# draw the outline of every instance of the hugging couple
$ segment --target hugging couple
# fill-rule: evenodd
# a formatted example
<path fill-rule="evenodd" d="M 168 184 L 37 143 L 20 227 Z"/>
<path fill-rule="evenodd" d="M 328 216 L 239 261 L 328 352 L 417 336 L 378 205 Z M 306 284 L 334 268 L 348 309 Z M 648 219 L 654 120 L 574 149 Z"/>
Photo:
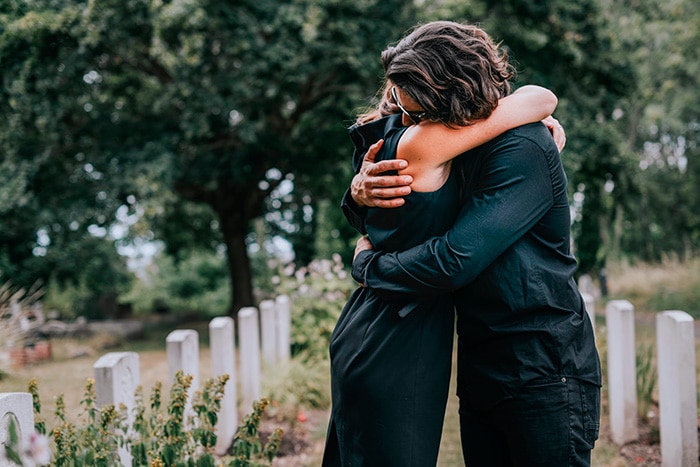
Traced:
<path fill-rule="evenodd" d="M 436 465 L 449 388 L 455 321 L 457 330 L 457 389 L 462 449 L 467 466 L 588 466 L 599 427 L 601 372 L 592 326 L 573 277 L 577 264 L 570 250 L 570 214 L 565 175 L 559 154 L 565 143 L 564 131 L 552 115 L 558 100 L 549 90 L 529 84 L 511 93 L 512 68 L 504 51 L 479 27 L 449 21 L 423 23 L 381 55 L 386 74 L 378 105 L 361 115 L 350 130 L 356 174 L 341 204 L 347 218 L 364 236 L 358 240 L 351 274 L 361 286 L 352 294 L 337 323 L 330 343 L 332 406 L 322 466 L 428 467 Z"/>

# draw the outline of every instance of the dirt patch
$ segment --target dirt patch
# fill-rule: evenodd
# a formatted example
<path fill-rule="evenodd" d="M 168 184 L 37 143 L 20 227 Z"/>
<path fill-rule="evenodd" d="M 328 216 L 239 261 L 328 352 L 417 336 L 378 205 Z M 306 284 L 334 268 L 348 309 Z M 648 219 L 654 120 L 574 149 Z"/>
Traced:
<path fill-rule="evenodd" d="M 270 418 L 262 421 L 260 431 L 263 442 L 267 439 L 275 428 L 282 428 L 284 433 L 277 457 L 272 464 L 276 467 L 295 467 L 320 465 L 323 450 L 325 430 L 328 420 L 328 410 L 311 410 L 300 412 L 293 423 L 275 418 Z"/>
<path fill-rule="evenodd" d="M 264 414 L 261 420 L 258 433 L 261 444 L 265 445 L 274 431 L 279 428 L 283 430 L 283 434 L 279 449 L 272 465 L 276 467 L 315 467 L 321 464 L 325 437 L 325 430 L 329 416 L 329 410 L 306 410 L 298 413 L 296 417 Z"/>
<path fill-rule="evenodd" d="M 639 439 L 636 441 L 628 443 L 620 447 L 618 453 L 618 457 L 626 461 L 625 466 L 656 467 L 661 466 L 661 457 L 659 439 L 658 417 L 646 420 L 640 418 L 638 423 Z M 605 423 L 601 424 L 600 441 L 614 445 L 611 437 L 609 424 Z M 612 466 L 618 466 L 618 463 L 613 462 Z"/>

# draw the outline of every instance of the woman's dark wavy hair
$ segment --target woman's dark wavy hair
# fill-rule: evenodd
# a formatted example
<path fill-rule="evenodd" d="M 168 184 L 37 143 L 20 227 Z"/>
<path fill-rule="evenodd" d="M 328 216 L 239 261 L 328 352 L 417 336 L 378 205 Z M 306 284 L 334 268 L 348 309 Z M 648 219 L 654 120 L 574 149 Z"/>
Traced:
<path fill-rule="evenodd" d="M 510 80 L 514 75 L 514 71 L 508 60 L 507 53 L 496 44 L 485 31 L 475 26 L 449 21 L 433 21 L 419 26 L 395 45 L 387 48 L 381 56 L 385 71 L 385 84 L 379 105 L 373 116 L 381 116 L 395 113 L 399 111 L 389 92 L 392 85 L 398 86 L 419 104 L 430 120 L 443 123 L 450 126 L 464 126 L 489 116 L 497 105 L 499 100 L 510 93 Z M 370 114 L 366 114 L 359 119 L 366 121 L 371 119 Z"/>

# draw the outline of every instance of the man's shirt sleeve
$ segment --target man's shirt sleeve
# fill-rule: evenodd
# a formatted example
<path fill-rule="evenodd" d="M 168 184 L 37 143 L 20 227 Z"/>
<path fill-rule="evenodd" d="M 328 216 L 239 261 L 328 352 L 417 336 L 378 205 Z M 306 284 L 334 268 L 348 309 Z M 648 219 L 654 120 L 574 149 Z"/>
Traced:
<path fill-rule="evenodd" d="M 359 206 L 354 200 L 351 195 L 350 189 L 347 189 L 344 195 L 341 204 L 341 208 L 350 225 L 363 235 L 367 233 L 365 226 L 365 220 L 367 213 L 367 208 Z"/>
<path fill-rule="evenodd" d="M 353 278 L 367 287 L 377 290 L 383 298 L 394 299 L 407 294 L 422 297 L 453 291 L 470 283 L 500 255 L 531 229 L 553 204 L 552 183 L 547 155 L 541 146 L 526 138 L 509 137 L 491 143 L 477 175 L 476 189 L 472 190 L 453 227 L 443 237 L 437 237 L 410 249 L 395 253 L 364 252 L 358 256 L 353 266 Z"/>

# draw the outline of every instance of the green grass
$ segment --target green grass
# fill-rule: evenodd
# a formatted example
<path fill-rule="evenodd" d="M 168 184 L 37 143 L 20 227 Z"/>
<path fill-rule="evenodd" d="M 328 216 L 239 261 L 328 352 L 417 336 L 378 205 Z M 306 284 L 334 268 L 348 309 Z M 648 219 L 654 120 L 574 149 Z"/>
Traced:
<path fill-rule="evenodd" d="M 700 257 L 683 262 L 669 259 L 660 264 L 642 264 L 630 265 L 626 263 L 617 264 L 610 267 L 609 278 L 610 298 L 617 298 L 629 300 L 635 307 L 636 311 L 654 313 L 667 310 L 681 310 L 687 312 L 696 319 L 700 318 Z"/>
<path fill-rule="evenodd" d="M 41 398 L 44 406 L 42 412 L 50 427 L 53 421 L 53 403 L 55 395 L 62 393 L 69 411 L 77 413 L 86 378 L 92 377 L 92 366 L 103 353 L 128 350 L 139 352 L 141 364 L 141 382 L 147 395 L 156 381 L 168 382 L 167 360 L 165 354 L 165 337 L 174 328 L 189 328 L 198 330 L 200 337 L 200 381 L 210 376 L 207 322 L 184 325 L 149 325 L 144 340 L 123 341 L 102 337 L 84 340 L 54 341 L 54 362 L 10 371 L 6 378 L 0 379 L 0 392 L 26 391 L 28 380 L 35 376 L 38 380 Z M 657 312 L 669 309 L 679 309 L 700 317 L 700 259 L 684 263 L 668 261 L 661 265 L 618 265 L 610 267 L 608 277 L 611 299 L 627 299 L 635 305 L 636 325 L 635 333 L 637 349 L 655 348 L 655 316 Z M 438 467 L 464 466 L 459 436 L 458 405 L 454 383 L 457 374 L 454 368 L 438 463 Z M 634 465 L 621 456 L 620 448 L 601 435 L 592 454 L 592 466 L 597 467 L 626 467 Z M 308 466 L 320 465 L 327 419 L 324 413 L 313 422 L 310 439 Z M 596 328 L 597 342 L 603 366 L 606 360 L 605 311 L 605 302 L 596 303 Z M 81 347 L 94 350 L 80 358 L 69 358 L 70 353 Z M 700 345 L 696 345 L 696 362 L 700 376 Z M 608 415 L 603 411 L 601 422 L 605 433 Z M 655 371 L 655 359 L 652 355 L 652 366 L 648 371 Z M 650 398 L 658 400 L 658 395 L 653 393 Z M 604 366 L 604 385 L 607 377 Z"/>

